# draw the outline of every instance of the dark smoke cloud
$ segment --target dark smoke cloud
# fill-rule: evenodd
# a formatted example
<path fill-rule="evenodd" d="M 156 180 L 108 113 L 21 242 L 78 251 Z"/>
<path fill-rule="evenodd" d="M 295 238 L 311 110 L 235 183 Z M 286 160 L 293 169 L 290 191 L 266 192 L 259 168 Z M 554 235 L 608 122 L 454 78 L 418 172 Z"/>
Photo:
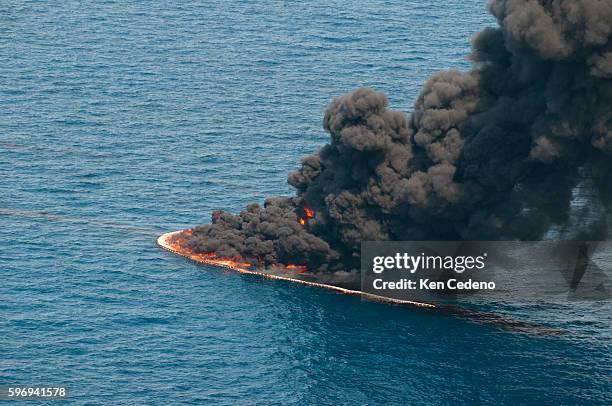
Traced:
<path fill-rule="evenodd" d="M 451 71 L 435 74 L 424 86 L 410 116 L 389 109 L 385 94 L 362 88 L 333 101 L 325 113 L 323 124 L 332 139 L 317 154 L 304 158 L 299 170 L 288 175 L 288 182 L 297 189 L 296 197 L 267 199 L 263 207 L 252 205 L 238 215 L 216 211 L 211 225 L 197 227 L 188 242 L 195 251 L 215 251 L 219 256 L 252 258 L 267 264 L 276 262 L 308 264 L 311 270 L 334 271 L 357 268 L 361 240 L 542 239 L 550 229 L 564 230 L 566 238 L 600 239 L 606 236 L 606 216 L 612 205 L 612 161 L 609 154 L 612 150 L 612 0 L 492 0 L 488 8 L 497 19 L 500 28 L 485 28 L 473 38 L 473 69 L 466 73 Z M 570 209 L 578 191 L 586 192 L 588 213 L 597 212 L 600 221 L 585 222 Z M 304 207 L 312 208 L 316 215 L 302 227 L 297 220 L 306 217 Z"/>

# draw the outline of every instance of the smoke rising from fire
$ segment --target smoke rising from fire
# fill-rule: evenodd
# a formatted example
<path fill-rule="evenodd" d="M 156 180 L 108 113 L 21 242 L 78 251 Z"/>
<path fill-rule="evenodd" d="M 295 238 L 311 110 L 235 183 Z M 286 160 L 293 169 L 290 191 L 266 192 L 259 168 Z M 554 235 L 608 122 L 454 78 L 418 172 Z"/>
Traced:
<path fill-rule="evenodd" d="M 607 214 L 612 208 L 612 59 L 612 0 L 492 0 L 488 8 L 497 20 L 500 28 L 485 28 L 472 39 L 472 69 L 468 72 L 448 71 L 435 74 L 423 87 L 410 116 L 389 109 L 385 94 L 362 88 L 333 101 L 325 113 L 323 125 L 331 140 L 314 155 L 303 158 L 300 169 L 288 175 L 288 182 L 297 189 L 296 197 L 267 199 L 263 207 L 253 203 L 237 216 L 223 211 L 213 213 L 212 224 L 196 227 L 186 243 L 196 252 L 214 252 L 223 258 L 243 257 L 263 264 L 278 263 L 307 264 L 310 270 L 331 271 L 358 269 L 360 241 L 383 240 L 534 240 L 544 238 L 550 229 L 560 230 L 565 238 L 600 239 L 606 237 Z M 578 213 L 570 209 L 578 193 L 589 201 Z M 595 213 L 599 221 L 584 220 Z"/>

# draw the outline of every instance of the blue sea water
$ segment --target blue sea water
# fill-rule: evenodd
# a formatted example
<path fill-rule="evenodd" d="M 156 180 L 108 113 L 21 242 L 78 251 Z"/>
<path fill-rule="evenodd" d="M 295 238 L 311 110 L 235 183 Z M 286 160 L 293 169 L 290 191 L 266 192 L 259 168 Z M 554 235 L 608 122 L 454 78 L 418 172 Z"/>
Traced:
<path fill-rule="evenodd" d="M 154 243 L 158 234 L 207 222 L 213 209 L 239 210 L 250 202 L 262 202 L 266 196 L 292 193 L 285 174 L 298 166 L 300 157 L 312 152 L 328 140 L 321 125 L 324 108 L 335 97 L 363 85 L 387 92 L 393 108 L 408 112 L 424 80 L 438 69 L 468 69 L 469 37 L 483 27 L 495 23 L 480 0 L 414 1 L 190 1 L 73 1 L 53 2 L 4 0 L 0 14 L 0 384 L 61 384 L 70 386 L 70 403 L 77 404 L 517 404 L 612 404 L 611 306 L 606 303 L 570 304 L 550 308 L 534 305 L 515 310 L 491 303 L 490 310 L 552 325 L 569 331 L 564 337 L 545 337 L 512 332 L 454 317 L 373 303 L 312 288 L 231 273 L 193 264 L 159 249 Z"/>

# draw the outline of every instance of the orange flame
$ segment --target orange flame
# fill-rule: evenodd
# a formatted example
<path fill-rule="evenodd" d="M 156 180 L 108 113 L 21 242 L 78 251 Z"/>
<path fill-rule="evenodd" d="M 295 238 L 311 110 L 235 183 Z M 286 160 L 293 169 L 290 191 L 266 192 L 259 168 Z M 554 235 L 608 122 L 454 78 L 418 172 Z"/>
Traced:
<path fill-rule="evenodd" d="M 166 241 L 167 248 L 175 252 L 188 257 L 195 261 L 225 267 L 230 269 L 242 271 L 243 270 L 256 267 L 257 265 L 246 261 L 242 258 L 238 257 L 234 258 L 222 258 L 217 256 L 214 252 L 200 253 L 195 253 L 187 247 L 186 238 L 194 233 L 190 230 L 185 230 Z M 307 272 L 307 266 L 303 265 L 290 264 L 286 265 L 282 264 L 271 264 L 273 268 L 300 273 Z M 300 223 L 303 224 L 307 221 L 300 217 Z"/>
<path fill-rule="evenodd" d="M 305 216 L 306 217 L 299 217 L 298 219 L 298 223 L 303 226 L 307 223 L 309 219 L 311 219 L 315 217 L 315 212 L 309 207 L 305 205 L 303 209 Z"/>
<path fill-rule="evenodd" d="M 307 267 L 304 265 L 300 265 L 288 264 L 286 267 L 287 270 L 294 271 L 299 273 L 303 273 L 307 271 Z"/>
<path fill-rule="evenodd" d="M 314 218 L 315 214 L 313 210 L 307 206 L 304 206 L 304 211 L 307 217 L 310 218 Z"/>
<path fill-rule="evenodd" d="M 215 266 L 219 266 L 234 270 L 241 273 L 253 274 L 272 279 L 289 281 L 315 287 L 319 287 L 328 289 L 351 295 L 358 295 L 365 298 L 376 300 L 380 300 L 393 303 L 414 305 L 424 307 L 435 308 L 436 306 L 432 304 L 384 297 L 370 293 L 349 289 L 333 285 L 317 282 L 308 281 L 296 278 L 289 275 L 277 275 L 253 268 L 251 264 L 232 260 L 218 259 L 214 253 L 194 254 L 189 248 L 185 246 L 185 237 L 192 235 L 192 230 L 185 230 L 177 232 L 164 234 L 158 238 L 158 244 L 165 249 L 188 258 L 197 262 Z M 287 271 L 292 270 L 302 273 L 307 271 L 307 266 L 290 264 L 283 266 Z"/>

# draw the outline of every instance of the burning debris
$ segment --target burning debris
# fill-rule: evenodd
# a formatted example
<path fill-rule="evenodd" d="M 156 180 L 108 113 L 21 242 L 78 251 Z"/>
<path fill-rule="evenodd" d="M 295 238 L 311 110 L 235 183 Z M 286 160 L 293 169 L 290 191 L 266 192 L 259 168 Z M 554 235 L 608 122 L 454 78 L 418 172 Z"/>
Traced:
<path fill-rule="evenodd" d="M 565 331 L 529 322 L 517 320 L 488 312 L 477 311 L 450 305 L 428 303 L 410 300 L 406 300 L 364 292 L 354 285 L 356 279 L 349 273 L 339 272 L 333 275 L 329 274 L 304 275 L 307 267 L 290 265 L 268 268 L 263 270 L 258 266 L 241 261 L 218 258 L 215 253 L 196 253 L 189 250 L 185 243 L 192 235 L 190 229 L 163 234 L 157 240 L 158 245 L 167 250 L 186 257 L 195 262 L 230 269 L 243 274 L 255 275 L 270 279 L 302 284 L 308 286 L 326 289 L 348 295 L 358 296 L 368 300 L 399 305 L 405 305 L 425 309 L 442 314 L 456 316 L 481 323 L 494 325 L 507 330 L 524 332 L 542 335 L 565 335 Z"/>
<path fill-rule="evenodd" d="M 443 307 L 437 306 L 432 304 L 386 297 L 364 292 L 355 288 L 345 287 L 341 286 L 338 279 L 334 280 L 328 279 L 321 281 L 314 281 L 308 280 L 300 275 L 306 272 L 306 266 L 290 265 L 285 265 L 276 270 L 272 267 L 265 270 L 260 269 L 258 266 L 236 260 L 222 259 L 211 253 L 204 253 L 200 254 L 191 252 L 185 250 L 185 239 L 191 235 L 191 230 L 183 230 L 164 234 L 159 237 L 157 241 L 158 245 L 167 250 L 186 257 L 196 262 L 229 269 L 245 274 L 258 275 L 269 279 L 282 280 L 314 287 L 322 288 L 350 295 L 359 296 L 363 298 L 380 301 L 388 303 L 409 305 L 431 309 L 446 309 Z M 351 284 L 355 280 L 351 278 L 347 281 Z M 456 312 L 460 310 L 452 310 Z"/>
<path fill-rule="evenodd" d="M 612 206 L 612 161 L 609 154 L 612 150 L 612 47 L 609 40 L 612 29 L 612 0 L 588 1 L 492 0 L 488 8 L 497 19 L 500 28 L 485 28 L 473 38 L 472 70 L 465 73 L 451 71 L 435 74 L 424 86 L 410 116 L 389 109 L 386 95 L 364 88 L 334 100 L 325 113 L 323 125 L 332 139 L 314 155 L 304 158 L 298 171 L 289 174 L 288 182 L 298 190 L 295 197 L 267 199 L 263 207 L 253 203 L 237 216 L 219 210 L 212 215 L 212 224 L 195 227 L 183 244 L 194 253 L 266 265 L 294 263 L 321 272 L 350 271 L 359 267 L 360 242 L 375 240 L 487 240 L 542 239 L 550 229 L 562 230 L 564 238 L 600 239 L 606 236 L 607 214 Z M 577 190 L 585 189 L 589 189 L 587 208 L 599 216 L 593 225 L 572 218 L 571 204 Z"/>

